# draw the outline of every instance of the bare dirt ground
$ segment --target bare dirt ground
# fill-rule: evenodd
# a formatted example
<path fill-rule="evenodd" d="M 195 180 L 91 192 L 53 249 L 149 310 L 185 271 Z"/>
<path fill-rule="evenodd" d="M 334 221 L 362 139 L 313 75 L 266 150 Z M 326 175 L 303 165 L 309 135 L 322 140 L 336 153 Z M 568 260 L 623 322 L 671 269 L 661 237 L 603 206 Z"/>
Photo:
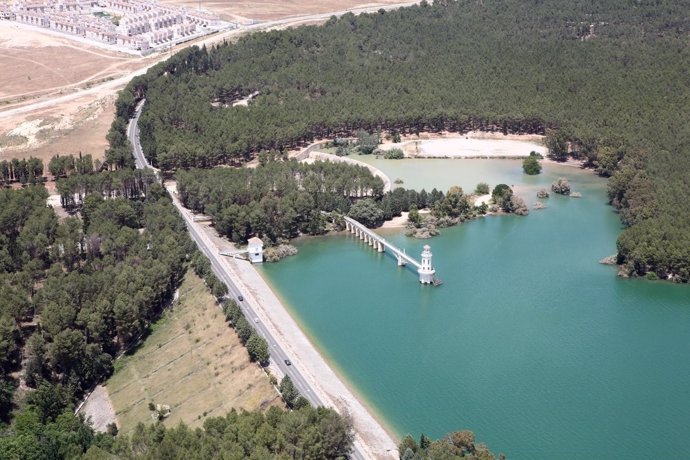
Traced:
<path fill-rule="evenodd" d="M 221 15 L 222 19 L 243 23 L 252 19 L 257 20 L 271 20 L 284 18 L 297 15 L 316 14 L 377 5 L 383 5 L 399 3 L 399 1 L 391 0 L 384 0 L 372 2 L 366 2 L 355 0 L 253 0 L 243 1 L 209 0 L 196 1 L 192 0 L 159 0 L 164 4 L 182 5 L 192 8 L 202 7 Z"/>
<path fill-rule="evenodd" d="M 152 327 L 153 331 L 135 354 L 118 360 L 115 373 L 105 384 L 120 425 L 120 432 L 127 434 L 139 423 L 153 423 L 148 403 L 169 405 L 173 413 L 163 422 L 169 426 L 175 426 L 181 421 L 192 427 L 201 426 L 207 417 L 224 415 L 233 408 L 250 410 L 265 409 L 273 405 L 282 406 L 282 402 L 263 371 L 256 365 L 249 362 L 248 355 L 235 333 L 226 323 L 222 313 L 200 278 L 189 271 L 179 290 L 179 301 Z"/>
<path fill-rule="evenodd" d="M 3 70 L 0 74 L 0 104 L 6 106 L 49 93 L 53 94 L 75 89 L 126 74 L 141 65 L 142 59 L 94 47 L 62 37 L 29 29 L 10 21 L 0 21 L 0 61 L 3 65 Z"/>
<path fill-rule="evenodd" d="M 114 90 L 95 97 L 89 95 L 57 105 L 35 110 L 28 114 L 20 114 L 0 119 L 0 160 L 33 156 L 42 159 L 46 165 L 54 154 L 91 154 L 94 159 L 103 160 L 105 150 L 107 146 L 106 135 L 114 118 L 114 103 L 116 96 Z"/>
<path fill-rule="evenodd" d="M 95 430 L 101 432 L 106 432 L 108 424 L 115 423 L 119 426 L 111 400 L 105 387 L 98 385 L 91 394 L 86 402 L 82 407 L 79 412 L 83 414 Z"/>

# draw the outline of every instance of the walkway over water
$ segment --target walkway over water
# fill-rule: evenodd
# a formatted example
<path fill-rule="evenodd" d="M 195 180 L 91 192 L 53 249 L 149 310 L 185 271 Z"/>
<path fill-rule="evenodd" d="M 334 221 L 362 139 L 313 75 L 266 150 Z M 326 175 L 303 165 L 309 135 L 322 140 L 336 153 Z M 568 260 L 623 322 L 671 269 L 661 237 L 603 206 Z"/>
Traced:
<path fill-rule="evenodd" d="M 387 250 L 396 258 L 399 266 L 410 264 L 417 268 L 421 284 L 429 284 L 440 285 L 441 281 L 435 277 L 435 271 L 431 264 L 431 254 L 429 246 L 425 246 L 421 262 L 410 256 L 384 238 L 378 235 L 354 219 L 344 215 L 346 229 L 366 242 L 380 252 Z"/>

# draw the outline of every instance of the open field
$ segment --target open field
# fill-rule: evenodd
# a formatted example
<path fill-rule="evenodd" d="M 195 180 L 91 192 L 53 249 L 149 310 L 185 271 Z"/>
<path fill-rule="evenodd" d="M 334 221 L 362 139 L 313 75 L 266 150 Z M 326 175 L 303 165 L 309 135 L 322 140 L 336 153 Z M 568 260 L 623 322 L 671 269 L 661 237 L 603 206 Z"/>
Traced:
<path fill-rule="evenodd" d="M 105 137 L 114 118 L 116 93 L 112 91 L 98 96 L 88 95 L 72 101 L 32 111 L 30 115 L 20 114 L 0 119 L 0 160 L 33 156 L 42 159 L 46 166 L 51 157 L 57 154 L 91 154 L 94 159 L 103 160 L 107 142 Z"/>
<path fill-rule="evenodd" d="M 3 71 L 0 75 L 0 103 L 8 105 L 45 94 L 77 89 L 81 87 L 124 75 L 141 66 L 142 59 L 94 47 L 58 35 L 31 29 L 10 21 L 0 21 L 0 60 L 3 64 Z"/>
<path fill-rule="evenodd" d="M 220 310 L 200 278 L 189 271 L 179 290 L 179 298 L 174 305 L 154 326 L 152 332 L 135 354 L 121 359 L 115 367 L 120 369 L 105 384 L 119 422 L 120 432 L 128 434 L 138 422 L 152 423 L 148 403 L 169 405 L 173 413 L 164 421 L 168 426 L 176 426 L 180 420 L 193 427 L 201 426 L 206 417 L 223 415 L 232 409 L 266 409 L 273 405 L 282 406 L 282 402 L 262 370 L 248 360 L 248 355 L 233 330 L 228 327 Z"/>
<path fill-rule="evenodd" d="M 192 8 L 202 7 L 221 15 L 223 20 L 244 22 L 249 19 L 262 20 L 270 20 L 300 15 L 324 13 L 374 5 L 384 5 L 398 3 L 400 2 L 395 0 L 385 0 L 369 2 L 358 0 L 256 0 L 234 1 L 230 2 L 222 0 L 158 0 L 163 4 L 183 5 Z"/>

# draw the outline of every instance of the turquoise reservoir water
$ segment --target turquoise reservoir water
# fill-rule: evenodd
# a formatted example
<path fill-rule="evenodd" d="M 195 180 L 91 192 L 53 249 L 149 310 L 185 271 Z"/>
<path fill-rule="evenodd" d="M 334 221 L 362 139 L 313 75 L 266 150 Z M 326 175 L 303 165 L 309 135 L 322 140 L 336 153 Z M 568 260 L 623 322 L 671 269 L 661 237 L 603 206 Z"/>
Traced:
<path fill-rule="evenodd" d="M 617 217 L 605 203 L 605 182 L 577 169 L 548 166 L 538 178 L 524 178 L 518 162 L 506 160 L 390 160 L 377 165 L 393 178 L 402 177 L 406 186 L 446 188 L 454 183 L 471 190 L 479 180 L 529 186 L 521 189 L 530 204 L 535 201 L 533 191 L 565 173 L 584 198 L 551 197 L 546 210 L 532 211 L 528 217 L 490 216 L 444 231 L 439 237 L 423 241 L 407 238 L 398 231 L 385 231 L 387 237 L 416 254 L 426 242 L 431 245 L 438 274 L 446 283 L 438 288 L 419 286 L 415 272 L 397 266 L 390 256 L 377 253 L 345 233 L 299 241 L 300 254 L 276 264 L 266 264 L 262 271 L 320 348 L 397 435 L 425 433 L 437 437 L 455 429 L 470 429 L 495 452 L 503 451 L 512 459 L 621 459 L 645 457 L 677 459 L 690 458 L 690 289 L 686 286 L 616 278 L 615 268 L 599 265 L 598 260 L 615 252 L 615 240 L 621 228 Z"/>

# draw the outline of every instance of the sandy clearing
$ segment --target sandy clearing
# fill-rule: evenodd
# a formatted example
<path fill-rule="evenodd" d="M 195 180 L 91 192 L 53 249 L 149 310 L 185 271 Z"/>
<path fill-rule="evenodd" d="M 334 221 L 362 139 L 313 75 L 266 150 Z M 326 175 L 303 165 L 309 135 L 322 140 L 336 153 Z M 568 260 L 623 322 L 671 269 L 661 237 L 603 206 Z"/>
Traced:
<path fill-rule="evenodd" d="M 225 0 L 160 0 L 162 4 L 182 5 L 193 8 L 201 7 L 220 14 L 223 19 L 230 21 L 238 21 L 243 24 L 253 20 L 274 20 L 299 15 L 324 13 L 349 9 L 395 4 L 400 2 L 393 0 L 386 0 L 368 3 L 355 0 L 255 0 L 236 2 L 229 2 Z"/>
<path fill-rule="evenodd" d="M 79 413 L 83 414 L 91 424 L 94 430 L 101 432 L 106 432 L 108 425 L 115 423 L 119 429 L 119 424 L 111 400 L 105 387 L 99 384 L 90 395 L 84 405 L 80 408 Z"/>
<path fill-rule="evenodd" d="M 407 223 L 408 217 L 409 212 L 402 211 L 401 216 L 396 217 L 384 222 L 380 228 L 398 228 L 405 227 L 406 223 Z"/>
<path fill-rule="evenodd" d="M 106 135 L 114 118 L 114 110 L 115 92 L 110 92 L 95 98 L 89 95 L 62 104 L 33 111 L 30 116 L 22 114 L 0 119 L 0 145 L 8 138 L 21 140 L 21 142 L 13 142 L 13 145 L 0 148 L 0 160 L 33 156 L 41 159 L 46 163 L 56 154 L 91 154 L 94 159 L 102 160 L 107 146 Z"/>
<path fill-rule="evenodd" d="M 0 21 L 0 58 L 4 64 L 3 71 L 0 75 L 0 102 L 13 103 L 21 99 L 38 94 L 85 83 L 101 78 L 105 78 L 126 73 L 139 66 L 141 60 L 118 53 L 91 47 L 86 44 L 76 43 L 65 37 L 53 35 L 39 29 L 27 29 L 25 25 L 7 21 Z"/>
<path fill-rule="evenodd" d="M 492 133 L 484 133 L 472 132 L 464 135 L 457 134 L 430 136 L 423 138 L 407 140 L 398 143 L 384 142 L 379 148 L 384 151 L 394 148 L 401 148 L 408 157 L 421 158 L 516 158 L 529 156 L 530 152 L 534 151 L 544 156 L 548 153 L 546 148 L 543 144 L 541 136 L 528 135 L 522 136 L 514 135 L 510 136 L 496 135 Z"/>
<path fill-rule="evenodd" d="M 478 206 L 482 204 L 486 204 L 489 205 L 492 197 L 491 194 L 487 194 L 483 195 L 477 196 L 474 199 L 474 206 Z"/>

